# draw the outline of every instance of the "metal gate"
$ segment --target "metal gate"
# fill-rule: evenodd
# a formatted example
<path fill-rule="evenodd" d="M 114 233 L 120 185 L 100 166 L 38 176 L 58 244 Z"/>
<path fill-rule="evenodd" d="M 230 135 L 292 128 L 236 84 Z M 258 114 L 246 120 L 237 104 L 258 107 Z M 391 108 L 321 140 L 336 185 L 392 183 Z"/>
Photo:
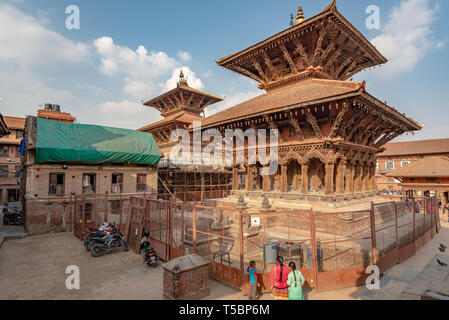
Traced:
<path fill-rule="evenodd" d="M 105 221 L 108 222 L 108 195 L 75 195 L 73 203 L 74 205 L 74 222 L 74 233 L 78 238 L 82 238 L 83 233 L 86 229 L 90 227 L 94 227 L 99 225 Z"/>

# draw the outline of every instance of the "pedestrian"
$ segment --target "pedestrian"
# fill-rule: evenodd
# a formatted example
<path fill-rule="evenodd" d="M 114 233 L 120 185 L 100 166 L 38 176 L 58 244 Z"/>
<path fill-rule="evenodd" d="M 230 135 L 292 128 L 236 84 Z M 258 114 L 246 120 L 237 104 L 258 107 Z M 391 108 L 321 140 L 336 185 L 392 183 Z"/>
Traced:
<path fill-rule="evenodd" d="M 445 213 L 447 209 L 448 211 L 448 204 L 446 203 L 443 209 L 443 216 Z"/>
<path fill-rule="evenodd" d="M 289 291 L 288 296 L 289 296 L 289 300 L 304 300 L 303 289 L 303 287 L 305 280 L 302 274 L 299 270 L 296 270 L 296 265 L 294 262 L 290 262 L 289 267 L 290 268 L 290 272 L 288 278 L 287 283 L 289 287 Z"/>
<path fill-rule="evenodd" d="M 282 256 L 278 256 L 276 261 L 276 265 L 272 268 L 271 273 L 271 279 L 272 296 L 277 300 L 288 300 L 288 287 L 287 282 L 289 271 L 288 267 L 284 265 L 283 261 L 284 261 Z"/>
<path fill-rule="evenodd" d="M 249 300 L 254 300 L 257 298 L 258 294 L 258 289 L 260 286 L 260 284 L 257 278 L 256 263 L 255 261 L 251 261 L 249 266 L 247 270 L 249 274 L 250 280 Z"/>

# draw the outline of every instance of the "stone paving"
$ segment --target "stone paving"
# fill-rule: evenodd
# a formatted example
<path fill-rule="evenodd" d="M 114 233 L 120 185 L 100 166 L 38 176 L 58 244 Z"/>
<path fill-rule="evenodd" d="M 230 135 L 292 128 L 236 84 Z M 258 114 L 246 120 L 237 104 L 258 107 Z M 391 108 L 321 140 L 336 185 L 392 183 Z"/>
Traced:
<path fill-rule="evenodd" d="M 380 290 L 367 290 L 358 298 L 361 300 L 421 300 L 421 295 L 429 288 L 440 292 L 446 284 L 449 289 L 449 268 L 439 266 L 436 259 L 438 258 L 443 262 L 449 263 L 449 248 L 445 253 L 441 253 L 438 248 L 441 242 L 449 247 L 449 224 L 447 221 L 447 216 L 441 216 L 442 219 L 441 224 L 442 228 L 439 234 L 431 241 L 424 246 L 415 256 L 401 264 L 393 267 L 384 274 L 380 282 Z"/>
<path fill-rule="evenodd" d="M 9 238 L 22 238 L 26 236 L 23 226 L 13 226 L 7 225 L 6 227 L 3 223 L 3 213 L 0 213 L 0 238 L 8 239 Z"/>

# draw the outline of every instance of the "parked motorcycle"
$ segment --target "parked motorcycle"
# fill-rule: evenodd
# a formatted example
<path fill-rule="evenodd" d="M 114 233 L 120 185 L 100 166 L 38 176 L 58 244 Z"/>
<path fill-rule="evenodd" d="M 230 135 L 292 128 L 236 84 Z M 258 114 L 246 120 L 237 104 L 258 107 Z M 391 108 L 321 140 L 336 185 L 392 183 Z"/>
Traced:
<path fill-rule="evenodd" d="M 21 225 L 23 224 L 23 220 L 22 207 L 20 203 L 8 203 L 3 209 L 3 224 L 6 225 L 12 224 L 13 225 Z"/>
<path fill-rule="evenodd" d="M 101 256 L 108 252 L 112 252 L 116 250 L 122 246 L 125 251 L 129 251 L 128 245 L 120 231 L 116 230 L 116 231 L 102 238 L 93 238 L 93 243 L 89 246 L 91 254 L 95 257 Z"/>
<path fill-rule="evenodd" d="M 150 234 L 148 230 L 147 229 L 144 233 L 142 238 L 140 242 L 140 252 L 144 258 L 144 263 L 155 268 L 156 266 L 157 268 L 157 262 L 159 258 L 156 253 L 156 252 L 151 246 L 148 239 L 149 239 L 149 234 Z"/>
<path fill-rule="evenodd" d="M 114 225 L 110 224 L 111 223 L 104 222 L 98 229 L 94 228 L 89 228 L 84 232 L 82 237 L 84 244 L 85 248 L 89 251 L 90 246 L 94 241 L 96 239 L 105 237 L 116 231 Z"/>

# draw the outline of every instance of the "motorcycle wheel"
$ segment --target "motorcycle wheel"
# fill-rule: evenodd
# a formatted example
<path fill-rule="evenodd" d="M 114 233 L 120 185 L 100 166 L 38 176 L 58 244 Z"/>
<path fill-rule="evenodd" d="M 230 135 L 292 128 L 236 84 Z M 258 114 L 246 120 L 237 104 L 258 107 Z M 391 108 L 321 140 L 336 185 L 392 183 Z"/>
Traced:
<path fill-rule="evenodd" d="M 106 250 L 97 246 L 93 246 L 90 251 L 91 251 L 91 253 L 94 257 L 98 257 L 103 255 L 106 251 Z"/>
<path fill-rule="evenodd" d="M 3 224 L 6 225 L 10 224 L 9 223 L 9 219 L 5 218 L 3 220 Z"/>
<path fill-rule="evenodd" d="M 152 264 L 152 267 L 155 268 L 157 267 L 157 262 L 156 262 Z"/>
<path fill-rule="evenodd" d="M 123 247 L 125 251 L 129 251 L 129 249 L 128 245 L 126 241 L 123 241 Z"/>

